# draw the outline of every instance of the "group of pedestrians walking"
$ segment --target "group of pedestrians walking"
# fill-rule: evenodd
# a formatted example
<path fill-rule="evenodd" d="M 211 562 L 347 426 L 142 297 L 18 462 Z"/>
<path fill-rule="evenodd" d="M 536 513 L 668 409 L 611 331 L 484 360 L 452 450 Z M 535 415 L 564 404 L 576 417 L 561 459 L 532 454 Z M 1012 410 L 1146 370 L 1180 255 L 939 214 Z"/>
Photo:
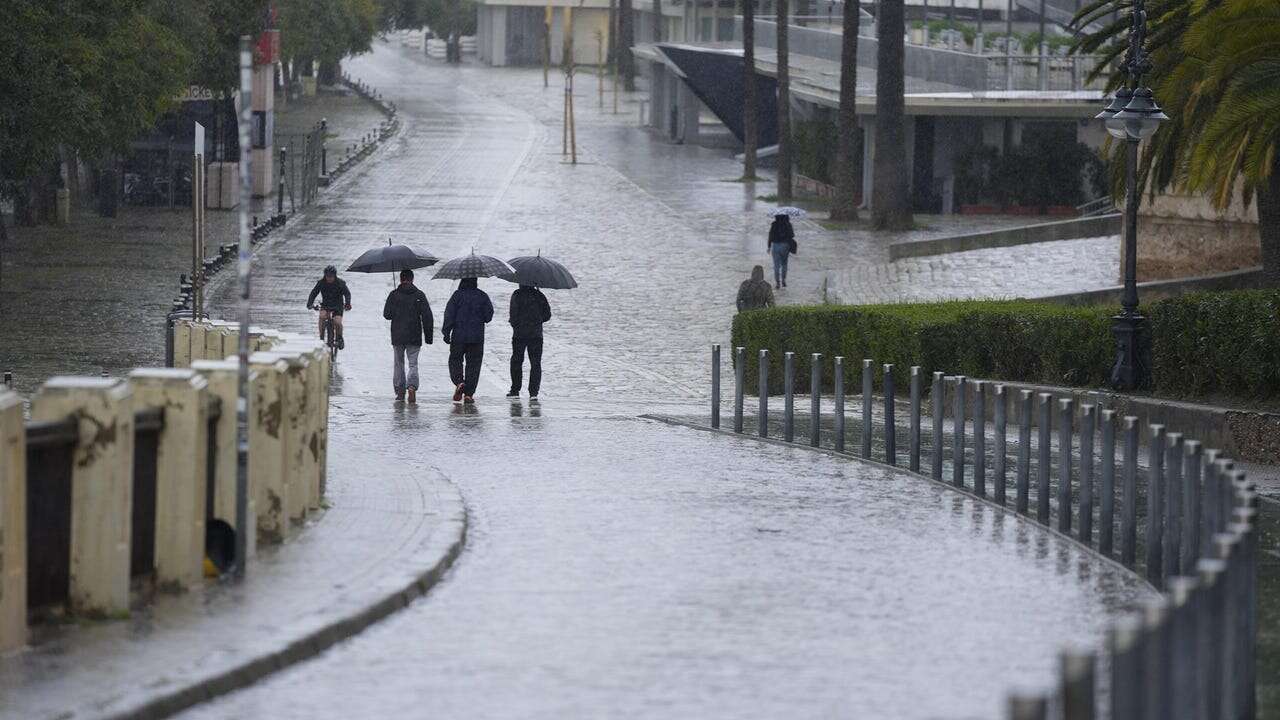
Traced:
<path fill-rule="evenodd" d="M 453 388 L 453 401 L 471 405 L 478 385 L 484 355 L 485 327 L 493 318 L 494 307 L 487 293 L 479 289 L 476 277 L 462 278 L 447 304 L 441 328 L 442 339 L 450 346 L 448 369 Z M 433 314 L 425 293 L 415 286 L 413 270 L 400 270 L 400 285 L 390 292 L 384 305 L 383 317 L 391 322 L 390 334 L 394 357 L 393 386 L 397 400 L 415 403 L 419 386 L 418 355 L 423 344 L 433 344 Z M 537 400 L 541 379 L 542 325 L 551 319 L 551 309 L 545 296 L 537 287 L 522 285 L 512 294 L 509 322 L 513 329 L 510 398 L 519 398 L 522 381 L 523 359 L 527 353 L 530 364 L 528 391 L 530 400 Z"/>
<path fill-rule="evenodd" d="M 764 279 L 764 268 L 760 264 L 753 267 L 751 277 L 740 285 L 736 302 L 739 311 L 771 307 L 775 305 L 774 289 L 786 288 L 787 268 L 790 255 L 796 254 L 798 250 L 794 229 L 787 214 L 777 214 L 771 225 L 766 246 L 773 263 L 774 277 L 773 287 Z"/>

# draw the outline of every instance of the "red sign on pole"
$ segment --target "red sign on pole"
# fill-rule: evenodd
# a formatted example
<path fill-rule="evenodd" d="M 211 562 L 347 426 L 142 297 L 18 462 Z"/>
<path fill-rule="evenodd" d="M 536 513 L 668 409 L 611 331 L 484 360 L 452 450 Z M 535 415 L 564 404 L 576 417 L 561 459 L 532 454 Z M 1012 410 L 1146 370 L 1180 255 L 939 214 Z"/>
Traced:
<path fill-rule="evenodd" d="M 258 38 L 254 48 L 254 65 L 266 65 L 273 64 L 280 59 L 280 30 L 271 29 L 263 32 Z"/>

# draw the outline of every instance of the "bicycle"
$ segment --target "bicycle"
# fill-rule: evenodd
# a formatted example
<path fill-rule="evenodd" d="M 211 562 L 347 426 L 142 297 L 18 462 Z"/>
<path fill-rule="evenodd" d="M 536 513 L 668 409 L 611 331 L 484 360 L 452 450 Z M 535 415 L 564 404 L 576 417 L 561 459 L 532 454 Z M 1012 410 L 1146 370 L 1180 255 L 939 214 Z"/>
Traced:
<path fill-rule="evenodd" d="M 322 313 L 328 312 L 328 316 L 324 318 L 324 323 L 322 333 L 322 338 L 329 350 L 331 358 L 331 361 L 335 361 L 339 350 L 333 317 L 334 313 L 321 306 L 314 306 L 312 310 Z"/>

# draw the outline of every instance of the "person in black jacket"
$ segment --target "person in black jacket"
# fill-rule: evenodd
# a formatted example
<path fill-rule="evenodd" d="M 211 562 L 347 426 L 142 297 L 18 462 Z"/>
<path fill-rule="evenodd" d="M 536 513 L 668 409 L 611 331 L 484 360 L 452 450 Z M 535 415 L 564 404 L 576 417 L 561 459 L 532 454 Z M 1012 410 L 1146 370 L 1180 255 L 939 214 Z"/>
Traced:
<path fill-rule="evenodd" d="M 424 293 L 413 284 L 414 273 L 409 268 L 400 271 L 400 285 L 389 294 L 384 305 L 383 318 L 391 321 L 390 332 L 394 355 L 393 385 L 397 401 L 404 400 L 407 390 L 409 403 L 416 403 L 416 392 L 419 380 L 418 369 L 418 355 L 424 340 L 426 344 L 433 344 L 433 317 L 429 303 Z M 407 378 L 405 365 L 408 360 Z"/>
<path fill-rule="evenodd" d="M 789 217 L 784 214 L 776 215 L 770 230 L 767 246 L 772 258 L 775 277 L 775 288 L 786 287 L 787 268 L 789 255 L 796 253 L 796 244 L 794 230 Z"/>
<path fill-rule="evenodd" d="M 455 387 L 454 402 L 471 403 L 478 383 L 483 356 L 484 338 L 484 325 L 491 320 L 494 312 L 490 297 L 478 288 L 476 277 L 462 279 L 448 302 L 442 326 L 442 337 L 450 345 L 449 368 L 451 379 Z"/>
<path fill-rule="evenodd" d="M 322 279 L 318 281 L 309 294 L 306 304 L 308 310 L 313 309 L 316 297 L 321 295 L 321 301 L 318 327 L 320 338 L 324 340 L 324 325 L 327 318 L 332 317 L 336 344 L 339 349 L 344 348 L 343 331 L 343 311 L 352 309 L 350 292 L 345 282 L 338 278 L 336 268 L 330 264 L 324 270 Z"/>
<path fill-rule="evenodd" d="M 507 395 L 508 398 L 518 398 L 522 382 L 523 357 L 527 351 L 530 367 L 528 388 L 530 400 L 536 400 L 539 392 L 541 377 L 541 360 L 543 344 L 543 324 L 551 319 L 551 311 L 546 297 L 536 286 L 522 284 L 512 295 L 510 304 L 509 321 L 513 329 L 512 354 L 510 363 L 511 389 Z"/>

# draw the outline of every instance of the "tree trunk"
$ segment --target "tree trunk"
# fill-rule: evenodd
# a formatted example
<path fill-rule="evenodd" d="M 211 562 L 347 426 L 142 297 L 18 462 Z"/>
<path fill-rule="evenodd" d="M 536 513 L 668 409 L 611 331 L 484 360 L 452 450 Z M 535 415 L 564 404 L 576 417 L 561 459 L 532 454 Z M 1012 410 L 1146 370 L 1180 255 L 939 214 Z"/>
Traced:
<path fill-rule="evenodd" d="M 619 0 L 619 45 L 618 49 L 619 69 L 623 79 L 623 86 L 626 91 L 630 92 L 635 90 L 635 65 L 632 50 L 634 43 L 634 19 L 631 0 Z"/>
<path fill-rule="evenodd" d="M 776 0 L 777 18 L 777 123 L 778 140 L 777 163 L 777 198 L 779 202 L 791 201 L 792 196 L 792 168 L 790 126 L 789 61 L 788 36 L 789 22 L 788 13 L 788 0 Z"/>
<path fill-rule="evenodd" d="M 904 0 L 881 0 L 881 16 L 877 21 L 878 39 L 875 136 L 872 199 L 872 219 L 875 229 L 898 231 L 910 229 L 913 224 L 909 191 L 910 171 L 906 164 L 904 94 Z"/>
<path fill-rule="evenodd" d="M 663 23 L 661 0 L 653 0 L 653 10 L 654 14 L 653 25 L 653 38 L 655 43 L 659 43 L 663 41 Z"/>
<path fill-rule="evenodd" d="M 840 82 L 840 101 L 838 115 L 838 138 L 836 162 L 835 197 L 830 216 L 831 220 L 852 221 L 858 219 L 855 162 L 858 149 L 857 136 L 858 131 L 856 111 L 857 79 L 857 50 L 860 19 L 860 5 L 856 2 L 846 2 L 843 11 L 841 67 Z"/>
<path fill-rule="evenodd" d="M 618 30 L 618 14 L 617 10 L 618 0 L 610 0 L 608 17 L 609 29 L 607 41 L 607 62 L 612 64 L 617 62 Z M 548 25 L 548 38 L 550 29 Z"/>
<path fill-rule="evenodd" d="M 742 179 L 747 180 L 756 180 L 759 105 L 757 95 L 755 64 L 754 29 L 754 4 L 756 0 L 742 0 L 744 67 L 744 98 L 743 121 L 744 143 L 744 167 Z"/>
<path fill-rule="evenodd" d="M 1257 205 L 1259 224 L 1260 245 L 1265 285 L 1272 288 L 1280 288 L 1280 155 L 1272 163 L 1271 176 L 1260 183 L 1257 190 Z"/>
<path fill-rule="evenodd" d="M 336 61 L 330 62 L 322 61 L 319 68 L 318 83 L 322 85 L 335 85 L 340 74 L 340 61 Z"/>

